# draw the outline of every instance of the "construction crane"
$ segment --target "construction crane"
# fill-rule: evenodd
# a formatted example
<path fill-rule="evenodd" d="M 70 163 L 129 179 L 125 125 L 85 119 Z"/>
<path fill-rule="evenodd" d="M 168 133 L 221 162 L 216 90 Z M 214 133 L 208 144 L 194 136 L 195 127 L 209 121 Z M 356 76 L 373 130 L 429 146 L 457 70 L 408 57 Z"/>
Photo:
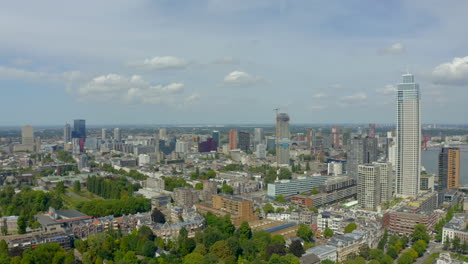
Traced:
<path fill-rule="evenodd" d="M 280 109 L 281 108 L 276 108 L 272 110 L 276 112 L 276 116 L 278 116 L 278 112 Z"/>

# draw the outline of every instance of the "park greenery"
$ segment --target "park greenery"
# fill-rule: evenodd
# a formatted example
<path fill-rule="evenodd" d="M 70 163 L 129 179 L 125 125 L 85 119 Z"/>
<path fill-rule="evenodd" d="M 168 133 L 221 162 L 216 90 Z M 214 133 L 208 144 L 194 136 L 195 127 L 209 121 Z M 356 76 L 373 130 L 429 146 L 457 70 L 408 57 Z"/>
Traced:
<path fill-rule="evenodd" d="M 129 177 L 135 180 L 145 180 L 149 177 L 141 173 L 136 170 L 131 170 L 128 172 L 122 169 L 116 170 L 118 169 L 113 168 L 111 164 L 104 164 L 101 169 L 104 171 L 120 175 Z"/>
<path fill-rule="evenodd" d="M 163 176 L 162 178 L 164 179 L 165 186 L 165 190 L 170 191 L 172 192 L 175 188 L 184 187 L 192 187 L 192 185 L 188 184 L 186 180 L 184 178 L 180 177 L 167 177 Z"/>
<path fill-rule="evenodd" d="M 134 191 L 138 191 L 139 187 L 139 184 L 132 184 L 124 177 L 103 177 L 91 176 L 93 177 L 88 177 L 87 188 L 90 192 L 100 196 L 106 199 L 121 199 L 121 198 L 125 199 L 133 196 Z"/>

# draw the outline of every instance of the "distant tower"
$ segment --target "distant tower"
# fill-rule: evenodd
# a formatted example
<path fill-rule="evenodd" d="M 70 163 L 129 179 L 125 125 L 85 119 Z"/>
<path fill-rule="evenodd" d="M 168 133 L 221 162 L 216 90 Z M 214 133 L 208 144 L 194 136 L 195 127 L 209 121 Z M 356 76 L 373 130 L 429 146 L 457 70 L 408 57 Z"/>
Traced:
<path fill-rule="evenodd" d="M 120 128 L 114 128 L 114 140 L 117 141 L 121 141 L 121 135 Z"/>
<path fill-rule="evenodd" d="M 276 117 L 276 161 L 277 165 L 289 165 L 290 161 L 290 153 L 289 149 L 290 143 L 290 136 L 289 123 L 290 119 L 287 113 L 279 113 Z"/>
<path fill-rule="evenodd" d="M 255 128 L 254 131 L 254 143 L 255 145 L 262 144 L 264 139 L 264 129 L 262 128 Z"/>
<path fill-rule="evenodd" d="M 237 136 L 237 144 L 238 148 L 245 152 L 251 151 L 250 150 L 250 135 L 248 132 L 244 131 L 238 131 Z"/>
<path fill-rule="evenodd" d="M 71 128 L 70 124 L 67 123 L 64 127 L 64 134 L 63 138 L 64 140 L 64 144 L 66 144 L 70 142 L 71 142 Z"/>
<path fill-rule="evenodd" d="M 72 138 L 76 138 L 78 139 L 80 152 L 84 152 L 84 148 L 86 139 L 86 127 L 85 120 L 79 119 L 75 120 L 74 121 L 74 125 L 72 133 Z"/>
<path fill-rule="evenodd" d="M 106 132 L 107 132 L 106 128 L 102 128 L 101 133 L 101 140 L 106 140 Z"/>
<path fill-rule="evenodd" d="M 212 137 L 216 143 L 216 147 L 219 148 L 220 146 L 220 132 L 216 130 L 215 130 L 213 131 L 212 132 Z"/>
<path fill-rule="evenodd" d="M 23 127 L 22 128 L 22 144 L 25 145 L 34 145 L 34 131 L 32 127 L 33 126 L 27 125 Z"/>
<path fill-rule="evenodd" d="M 341 128 L 337 126 L 333 126 L 335 127 L 332 127 L 332 147 L 335 148 L 341 147 L 340 134 L 340 132 Z"/>
<path fill-rule="evenodd" d="M 347 168 L 347 172 L 348 176 L 353 177 L 351 178 L 357 179 L 358 170 L 358 166 L 361 165 L 369 164 L 373 162 L 377 161 L 378 155 L 378 144 L 377 139 L 373 138 L 365 137 L 367 138 L 351 138 L 349 145 L 349 150 L 346 168 Z"/>
<path fill-rule="evenodd" d="M 159 139 L 167 139 L 167 129 L 165 128 L 160 128 L 159 131 Z"/>
<path fill-rule="evenodd" d="M 457 188 L 460 186 L 460 149 L 453 147 L 445 147 L 440 150 L 439 156 L 439 177 L 438 190 L 443 190 Z"/>
<path fill-rule="evenodd" d="M 229 145 L 230 145 L 229 149 L 232 150 L 237 149 L 238 147 L 238 130 L 236 129 L 231 129 L 229 133 Z"/>
<path fill-rule="evenodd" d="M 418 193 L 420 185 L 421 146 L 421 130 L 420 97 L 420 92 L 419 85 L 414 82 L 414 76 L 410 73 L 403 75 L 403 82 L 398 85 L 396 101 L 396 142 L 397 146 L 396 165 L 396 194 L 401 197 L 415 197 Z"/>
<path fill-rule="evenodd" d="M 367 135 L 371 138 L 375 138 L 376 134 L 376 124 L 369 124 L 369 135 Z"/>

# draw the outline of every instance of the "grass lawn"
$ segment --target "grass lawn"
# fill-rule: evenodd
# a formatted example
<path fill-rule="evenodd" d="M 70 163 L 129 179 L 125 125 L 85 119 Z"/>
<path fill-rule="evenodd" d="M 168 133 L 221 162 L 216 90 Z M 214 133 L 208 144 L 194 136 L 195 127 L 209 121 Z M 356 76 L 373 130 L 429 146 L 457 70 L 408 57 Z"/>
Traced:
<path fill-rule="evenodd" d="M 81 202 L 100 199 L 104 199 L 85 190 L 82 190 L 78 193 L 74 191 L 71 189 L 66 189 L 65 194 L 62 195 L 63 202 L 66 207 L 71 209 L 76 208 L 76 205 Z"/>

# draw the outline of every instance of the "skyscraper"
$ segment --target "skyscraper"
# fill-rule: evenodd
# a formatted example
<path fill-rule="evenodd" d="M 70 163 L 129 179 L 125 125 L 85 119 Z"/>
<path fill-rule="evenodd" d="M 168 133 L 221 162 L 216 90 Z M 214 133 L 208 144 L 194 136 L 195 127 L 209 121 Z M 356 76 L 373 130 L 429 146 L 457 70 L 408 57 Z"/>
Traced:
<path fill-rule="evenodd" d="M 369 164 L 373 162 L 377 161 L 378 155 L 378 143 L 376 138 L 371 138 L 365 137 L 367 138 L 354 138 L 350 140 L 349 146 L 349 150 L 347 162 L 347 174 L 353 178 L 357 179 L 358 170 L 358 166 L 361 165 Z"/>
<path fill-rule="evenodd" d="M 376 124 L 369 124 L 369 132 L 368 136 L 371 138 L 375 138 L 376 134 Z"/>
<path fill-rule="evenodd" d="M 106 140 L 106 132 L 107 132 L 106 128 L 102 128 L 101 133 L 101 140 Z"/>
<path fill-rule="evenodd" d="M 71 142 L 71 128 L 70 124 L 67 123 L 64 127 L 64 142 L 65 144 Z"/>
<path fill-rule="evenodd" d="M 212 137 L 216 143 L 216 144 L 217 149 L 220 145 L 220 132 L 216 130 L 215 130 L 213 131 L 212 132 Z"/>
<path fill-rule="evenodd" d="M 23 127 L 22 128 L 22 145 L 34 145 L 34 131 L 32 127 L 33 126 L 27 125 Z"/>
<path fill-rule="evenodd" d="M 263 128 L 255 128 L 254 131 L 254 143 L 255 145 L 263 143 L 264 137 L 264 132 Z"/>
<path fill-rule="evenodd" d="M 380 167 L 378 166 L 368 164 L 366 165 L 358 165 L 358 188 L 357 192 L 358 198 L 358 203 L 359 207 L 367 209 L 375 210 L 378 204 L 380 204 L 380 192 L 381 188 L 380 183 Z"/>
<path fill-rule="evenodd" d="M 331 132 L 332 132 L 331 136 L 332 142 L 332 147 L 335 148 L 341 147 L 340 133 L 341 129 L 341 128 L 337 126 L 333 126 Z"/>
<path fill-rule="evenodd" d="M 290 142 L 290 136 L 289 123 L 290 119 L 287 113 L 279 113 L 276 117 L 276 161 L 277 165 L 289 165 L 290 161 L 290 152 L 289 148 Z"/>
<path fill-rule="evenodd" d="M 159 139 L 167 139 L 167 129 L 165 128 L 160 128 L 159 131 Z"/>
<path fill-rule="evenodd" d="M 72 134 L 72 137 L 75 138 L 85 139 L 86 137 L 86 127 L 85 120 L 77 119 L 79 120 L 74 120 L 74 126 Z"/>
<path fill-rule="evenodd" d="M 438 190 L 444 190 L 448 189 L 449 190 L 453 188 L 458 188 L 460 185 L 460 149 L 453 147 L 443 147 L 439 154 L 439 177 Z"/>
<path fill-rule="evenodd" d="M 114 140 L 117 141 L 121 141 L 121 137 L 120 128 L 114 128 Z"/>
<path fill-rule="evenodd" d="M 229 133 L 229 140 L 230 150 L 233 150 L 238 148 L 238 130 L 236 129 L 231 129 Z"/>
<path fill-rule="evenodd" d="M 238 134 L 238 139 L 237 144 L 238 148 L 245 152 L 250 151 L 250 135 L 248 132 L 244 131 L 238 131 L 237 136 Z"/>
<path fill-rule="evenodd" d="M 421 126 L 420 103 L 420 92 L 419 85 L 414 82 L 414 76 L 410 73 L 403 75 L 403 82 L 398 85 L 396 101 L 396 142 L 397 146 L 396 165 L 396 194 L 401 197 L 414 197 L 418 194 L 420 183 L 421 145 Z"/>

